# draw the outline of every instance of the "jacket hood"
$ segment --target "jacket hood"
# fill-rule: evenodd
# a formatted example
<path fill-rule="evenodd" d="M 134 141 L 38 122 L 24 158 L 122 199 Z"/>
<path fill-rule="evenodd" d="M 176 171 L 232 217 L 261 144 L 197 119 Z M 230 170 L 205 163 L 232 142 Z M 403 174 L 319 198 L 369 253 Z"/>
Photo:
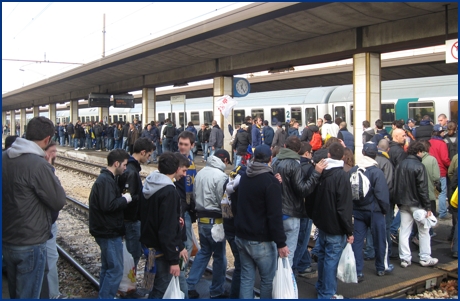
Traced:
<path fill-rule="evenodd" d="M 318 132 L 319 130 L 318 126 L 314 125 L 312 125 L 310 126 L 309 127 L 312 132 Z"/>
<path fill-rule="evenodd" d="M 420 126 L 431 125 L 431 124 L 430 120 L 421 120 L 420 122 Z"/>
<path fill-rule="evenodd" d="M 368 168 L 369 167 L 374 166 L 378 167 L 378 162 L 375 160 L 367 156 L 363 156 L 357 165 L 360 167 Z"/>
<path fill-rule="evenodd" d="M 170 185 L 174 186 L 174 185 L 170 178 L 156 170 L 156 171 L 153 172 L 149 174 L 145 180 L 142 192 L 143 192 L 145 198 L 147 199 L 149 198 L 155 193 L 161 189 L 168 185 Z"/>
<path fill-rule="evenodd" d="M 246 173 L 248 177 L 254 177 L 263 173 L 267 173 L 268 172 L 272 173 L 272 168 L 265 163 L 257 162 L 248 162 Z"/>
<path fill-rule="evenodd" d="M 35 142 L 22 138 L 18 137 L 9 149 L 7 150 L 6 151 L 9 158 L 15 158 L 20 156 L 24 154 L 34 154 L 45 158 L 45 154 L 44 150 L 39 147 Z"/>
<path fill-rule="evenodd" d="M 326 158 L 325 160 L 328 165 L 325 170 L 328 170 L 336 167 L 340 167 L 343 168 L 344 163 L 345 162 L 341 160 L 337 160 L 330 158 Z"/>
<path fill-rule="evenodd" d="M 293 151 L 287 148 L 281 148 L 277 156 L 279 160 L 280 159 L 291 159 L 300 160 L 300 155 L 299 155 Z"/>
<path fill-rule="evenodd" d="M 219 169 L 222 171 L 224 171 L 226 166 L 225 165 L 220 158 L 219 158 L 215 156 L 211 156 L 207 161 L 206 166 L 208 166 Z"/>

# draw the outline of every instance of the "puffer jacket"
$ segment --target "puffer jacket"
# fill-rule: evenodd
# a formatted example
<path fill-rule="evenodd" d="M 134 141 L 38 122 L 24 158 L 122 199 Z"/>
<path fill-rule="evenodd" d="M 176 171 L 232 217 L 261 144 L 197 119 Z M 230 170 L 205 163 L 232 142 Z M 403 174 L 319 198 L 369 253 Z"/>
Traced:
<path fill-rule="evenodd" d="M 222 217 L 221 202 L 223 195 L 225 185 L 228 178 L 224 171 L 226 166 L 221 159 L 215 156 L 212 156 L 208 159 L 205 167 L 197 173 L 193 189 L 195 198 L 195 208 L 198 217 L 220 218 Z"/>
<path fill-rule="evenodd" d="M 237 155 L 242 156 L 246 155 L 248 146 L 251 142 L 250 139 L 250 135 L 246 130 L 240 129 L 237 133 L 235 139 L 233 143 L 232 148 L 237 151 Z"/>
<path fill-rule="evenodd" d="M 49 240 L 52 221 L 51 210 L 58 211 L 62 209 L 66 202 L 65 193 L 53 171 L 53 167 L 44 159 L 45 153 L 36 143 L 22 138 L 17 138 L 13 145 L 7 150 L 2 153 L 2 218 L 2 239 L 3 243 L 21 246 L 35 245 L 43 243 Z"/>
<path fill-rule="evenodd" d="M 435 189 L 434 181 L 440 181 L 440 171 L 437 160 L 432 156 L 428 153 L 425 152 L 424 156 L 422 158 L 422 163 L 425 167 L 427 172 L 428 180 L 429 178 L 428 185 L 428 189 L 429 199 L 432 200 L 436 200 Z"/>
<path fill-rule="evenodd" d="M 433 129 L 433 125 L 431 124 L 430 120 L 421 120 L 420 123 L 419 127 L 415 128 L 415 132 L 414 135 L 417 141 L 422 140 L 429 140 L 431 137 Z"/>
<path fill-rule="evenodd" d="M 398 196 L 393 198 L 397 200 L 397 205 L 404 205 L 422 208 L 427 211 L 431 211 L 431 205 L 428 193 L 428 176 L 425 168 L 420 159 L 412 155 L 410 155 L 398 165 L 395 171 L 395 185 L 393 194 Z"/>
<path fill-rule="evenodd" d="M 277 156 L 277 160 L 272 166 L 274 174 L 280 173 L 282 180 L 282 208 L 283 214 L 291 217 L 302 218 L 308 217 L 307 216 L 304 203 L 304 198 L 308 198 L 308 195 L 313 192 L 319 180 L 320 174 L 314 170 L 308 180 L 304 181 L 300 161 L 300 156 L 293 151 L 287 148 L 282 148 Z"/>
<path fill-rule="evenodd" d="M 127 206 L 127 200 L 121 196 L 121 192 L 117 185 L 113 173 L 104 167 L 94 183 L 89 196 L 89 226 L 90 234 L 95 237 L 106 238 L 113 238 L 125 235 L 124 216 L 123 211 Z"/>

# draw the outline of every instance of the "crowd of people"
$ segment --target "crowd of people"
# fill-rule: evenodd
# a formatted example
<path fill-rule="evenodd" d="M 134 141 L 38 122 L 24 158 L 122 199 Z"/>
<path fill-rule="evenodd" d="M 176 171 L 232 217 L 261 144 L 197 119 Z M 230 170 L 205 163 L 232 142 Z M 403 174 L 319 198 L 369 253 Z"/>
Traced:
<path fill-rule="evenodd" d="M 125 140 L 128 147 L 115 148 L 107 154 L 107 164 L 93 185 L 89 199 L 90 208 L 89 221 L 90 231 L 101 249 L 100 298 L 115 298 L 123 275 L 123 240 L 136 265 L 143 254 L 147 257 L 146 271 L 155 273 L 153 283 L 147 287 L 150 298 L 162 298 L 172 278 L 177 277 L 185 298 L 200 298 L 196 288 L 212 256 L 213 275 L 209 291 L 210 298 L 254 298 L 255 272 L 260 274 L 260 298 L 271 298 L 278 257 L 286 258 L 296 277 L 317 277 L 316 290 L 319 299 L 343 299 L 337 292 L 337 269 L 342 252 L 347 243 L 351 244 L 355 257 L 358 283 L 364 281 L 363 267 L 365 259 L 374 261 L 376 275 L 383 276 L 394 271 L 390 258 L 398 258 L 403 269 L 412 264 L 410 242 L 417 242 L 421 267 L 435 266 L 439 260 L 431 256 L 431 237 L 436 234 L 425 224 L 437 222 L 431 217 L 436 216 L 442 220 L 452 219 L 452 257 L 458 257 L 457 226 L 457 209 L 448 202 L 457 184 L 457 125 L 441 113 L 436 124 L 430 123 L 431 136 L 427 136 L 428 128 L 413 127 L 414 121 L 395 121 L 391 133 L 385 131 L 382 120 L 377 120 L 373 129 L 368 121 L 363 122 L 363 150 L 359 161 L 355 163 L 354 136 L 347 129 L 347 124 L 338 117 L 333 123 L 330 114 L 325 114 L 324 119 L 309 120 L 303 130 L 295 119 L 283 125 L 278 122 L 276 132 L 261 118 L 246 117 L 245 123 L 229 127 L 233 156 L 223 148 L 224 133 L 214 120 L 210 129 L 204 123 L 197 133 L 192 124 L 179 133 L 169 120 L 161 127 L 152 121 L 130 145 L 129 132 Z M 46 260 L 45 244 L 56 236 L 55 215 L 64 205 L 64 192 L 52 170 L 53 156 L 45 153 L 54 135 L 54 126 L 47 118 L 40 117 L 30 120 L 25 140 L 19 137 L 3 155 L 3 253 L 8 272 L 11 296 L 35 298 L 42 292 L 44 273 L 50 281 L 52 260 Z M 21 263 L 16 256 L 22 249 L 39 254 L 32 258 L 34 268 L 18 276 Z M 230 245 L 235 267 L 229 293 L 224 288 L 227 265 L 226 241 Z M 195 246 L 192 225 L 197 222 L 200 247 L 186 277 L 186 264 Z M 158 168 L 142 183 L 139 173 L 154 153 Z M 197 173 L 193 151 L 197 143 L 201 143 L 206 166 Z M 19 222 L 25 224 L 23 210 L 39 211 L 30 227 L 18 227 Z M 19 172 L 22 164 L 32 165 L 41 171 L 38 175 Z M 366 191 L 352 182 L 355 176 L 366 177 L 368 184 Z M 313 224 L 316 228 L 313 249 L 307 250 Z M 144 298 L 138 290 L 125 297 Z M 130 132 L 138 131 L 136 121 L 128 126 Z M 398 243 L 398 254 L 392 254 L 392 243 Z M 24 187 L 20 194 L 15 188 L 18 182 Z M 229 164 L 233 169 L 229 175 L 225 171 Z M 177 149 L 172 148 L 177 133 Z M 53 289 L 48 283 L 50 298 Z M 79 120 L 73 130 L 81 127 Z M 437 196 L 439 211 L 435 210 Z"/>

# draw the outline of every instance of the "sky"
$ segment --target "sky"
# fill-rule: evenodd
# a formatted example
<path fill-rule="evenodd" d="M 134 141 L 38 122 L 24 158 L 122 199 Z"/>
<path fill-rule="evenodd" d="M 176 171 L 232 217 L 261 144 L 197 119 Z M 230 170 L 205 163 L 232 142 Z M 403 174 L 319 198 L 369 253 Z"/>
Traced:
<path fill-rule="evenodd" d="M 103 17 L 105 13 L 105 56 L 113 54 L 122 50 L 188 26 L 249 4 L 249 2 L 205 2 L 201 3 L 193 2 L 138 2 L 134 3 L 114 2 L 84 2 L 80 3 L 66 2 L 2 2 L 2 94 L 44 79 L 98 59 L 102 57 L 103 25 Z M 10 61 L 5 59 L 42 61 L 40 63 L 23 61 Z M 63 62 L 72 64 L 45 63 L 44 60 L 52 62 Z"/>

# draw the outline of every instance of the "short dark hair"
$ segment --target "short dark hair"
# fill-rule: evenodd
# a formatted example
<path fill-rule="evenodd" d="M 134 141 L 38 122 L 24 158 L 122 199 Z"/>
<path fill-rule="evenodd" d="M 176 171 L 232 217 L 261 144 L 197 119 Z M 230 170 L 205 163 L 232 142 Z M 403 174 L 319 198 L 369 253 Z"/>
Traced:
<path fill-rule="evenodd" d="M 120 162 L 121 164 L 124 160 L 128 160 L 129 159 L 129 155 L 125 150 L 121 149 L 115 149 L 111 151 L 110 151 L 108 155 L 107 156 L 107 162 L 108 166 L 113 166 L 115 162 Z"/>
<path fill-rule="evenodd" d="M 422 120 L 430 120 L 431 122 L 431 119 L 429 115 L 424 115 L 422 118 Z"/>
<path fill-rule="evenodd" d="M 171 175 L 175 173 L 179 167 L 179 160 L 174 153 L 168 151 L 166 152 L 165 152 L 161 155 L 160 156 L 158 160 L 158 169 L 160 173 L 167 175 Z"/>
<path fill-rule="evenodd" d="M 195 134 L 193 132 L 189 131 L 183 131 L 179 134 L 178 138 L 178 142 L 180 138 L 187 139 L 189 139 L 192 146 L 195 142 Z"/>
<path fill-rule="evenodd" d="M 429 151 L 431 147 L 431 143 L 427 140 L 423 139 L 425 140 L 420 140 L 421 143 L 425 146 L 426 152 L 430 152 Z"/>
<path fill-rule="evenodd" d="M 330 145 L 328 149 L 329 149 L 329 153 L 332 159 L 336 160 L 340 160 L 343 158 L 344 152 L 344 147 L 340 144 L 342 143 L 335 142 Z"/>
<path fill-rule="evenodd" d="M 296 136 L 291 136 L 287 138 L 285 142 L 286 148 L 290 149 L 295 152 L 298 153 L 300 149 L 301 145 L 300 139 Z"/>
<path fill-rule="evenodd" d="M 330 114 L 325 114 L 324 117 L 325 120 L 330 121 L 332 120 L 332 118 Z"/>
<path fill-rule="evenodd" d="M 189 121 L 191 122 L 188 122 L 188 126 L 194 126 L 193 122 Z"/>
<path fill-rule="evenodd" d="M 308 151 L 309 152 L 311 153 L 312 148 L 310 144 L 311 143 L 305 142 L 307 141 L 303 141 L 302 140 L 301 145 L 299 152 L 298 152 L 300 156 L 304 155 L 304 153 Z"/>
<path fill-rule="evenodd" d="M 368 120 L 364 120 L 362 123 L 363 127 L 368 128 L 370 127 L 370 122 Z"/>
<path fill-rule="evenodd" d="M 55 126 L 54 128 L 53 122 L 49 119 L 45 117 L 41 116 L 37 117 L 35 117 L 31 119 L 27 125 L 26 135 L 26 139 L 32 141 L 40 141 L 44 139 L 49 136 L 54 136 Z"/>
<path fill-rule="evenodd" d="M 381 119 L 377 119 L 375 122 L 375 126 L 379 129 L 383 129 L 383 121 Z"/>
<path fill-rule="evenodd" d="M 155 151 L 156 147 L 148 138 L 142 137 L 144 138 L 138 138 L 135 142 L 133 148 L 133 153 L 139 153 L 144 150 L 147 152 Z"/>
<path fill-rule="evenodd" d="M 57 145 L 55 141 L 51 140 L 47 146 L 46 146 L 44 150 L 47 151 L 50 147 L 55 146 Z"/>
<path fill-rule="evenodd" d="M 396 120 L 391 124 L 394 124 L 397 128 L 402 129 L 405 123 L 404 120 Z"/>
<path fill-rule="evenodd" d="M 412 155 L 416 156 L 419 152 L 426 152 L 426 149 L 424 145 L 419 141 L 414 141 L 416 142 L 411 143 L 408 148 L 407 153 L 408 155 Z"/>
<path fill-rule="evenodd" d="M 264 126 L 268 126 L 268 121 L 266 120 L 263 122 Z"/>
<path fill-rule="evenodd" d="M 190 167 L 190 163 L 188 159 L 183 155 L 179 153 L 174 153 L 174 155 L 178 158 L 179 162 L 178 164 L 178 168 L 183 167 L 189 168 Z"/>
<path fill-rule="evenodd" d="M 19 136 L 17 135 L 10 135 L 5 138 L 5 150 L 9 148 L 15 141 Z"/>

